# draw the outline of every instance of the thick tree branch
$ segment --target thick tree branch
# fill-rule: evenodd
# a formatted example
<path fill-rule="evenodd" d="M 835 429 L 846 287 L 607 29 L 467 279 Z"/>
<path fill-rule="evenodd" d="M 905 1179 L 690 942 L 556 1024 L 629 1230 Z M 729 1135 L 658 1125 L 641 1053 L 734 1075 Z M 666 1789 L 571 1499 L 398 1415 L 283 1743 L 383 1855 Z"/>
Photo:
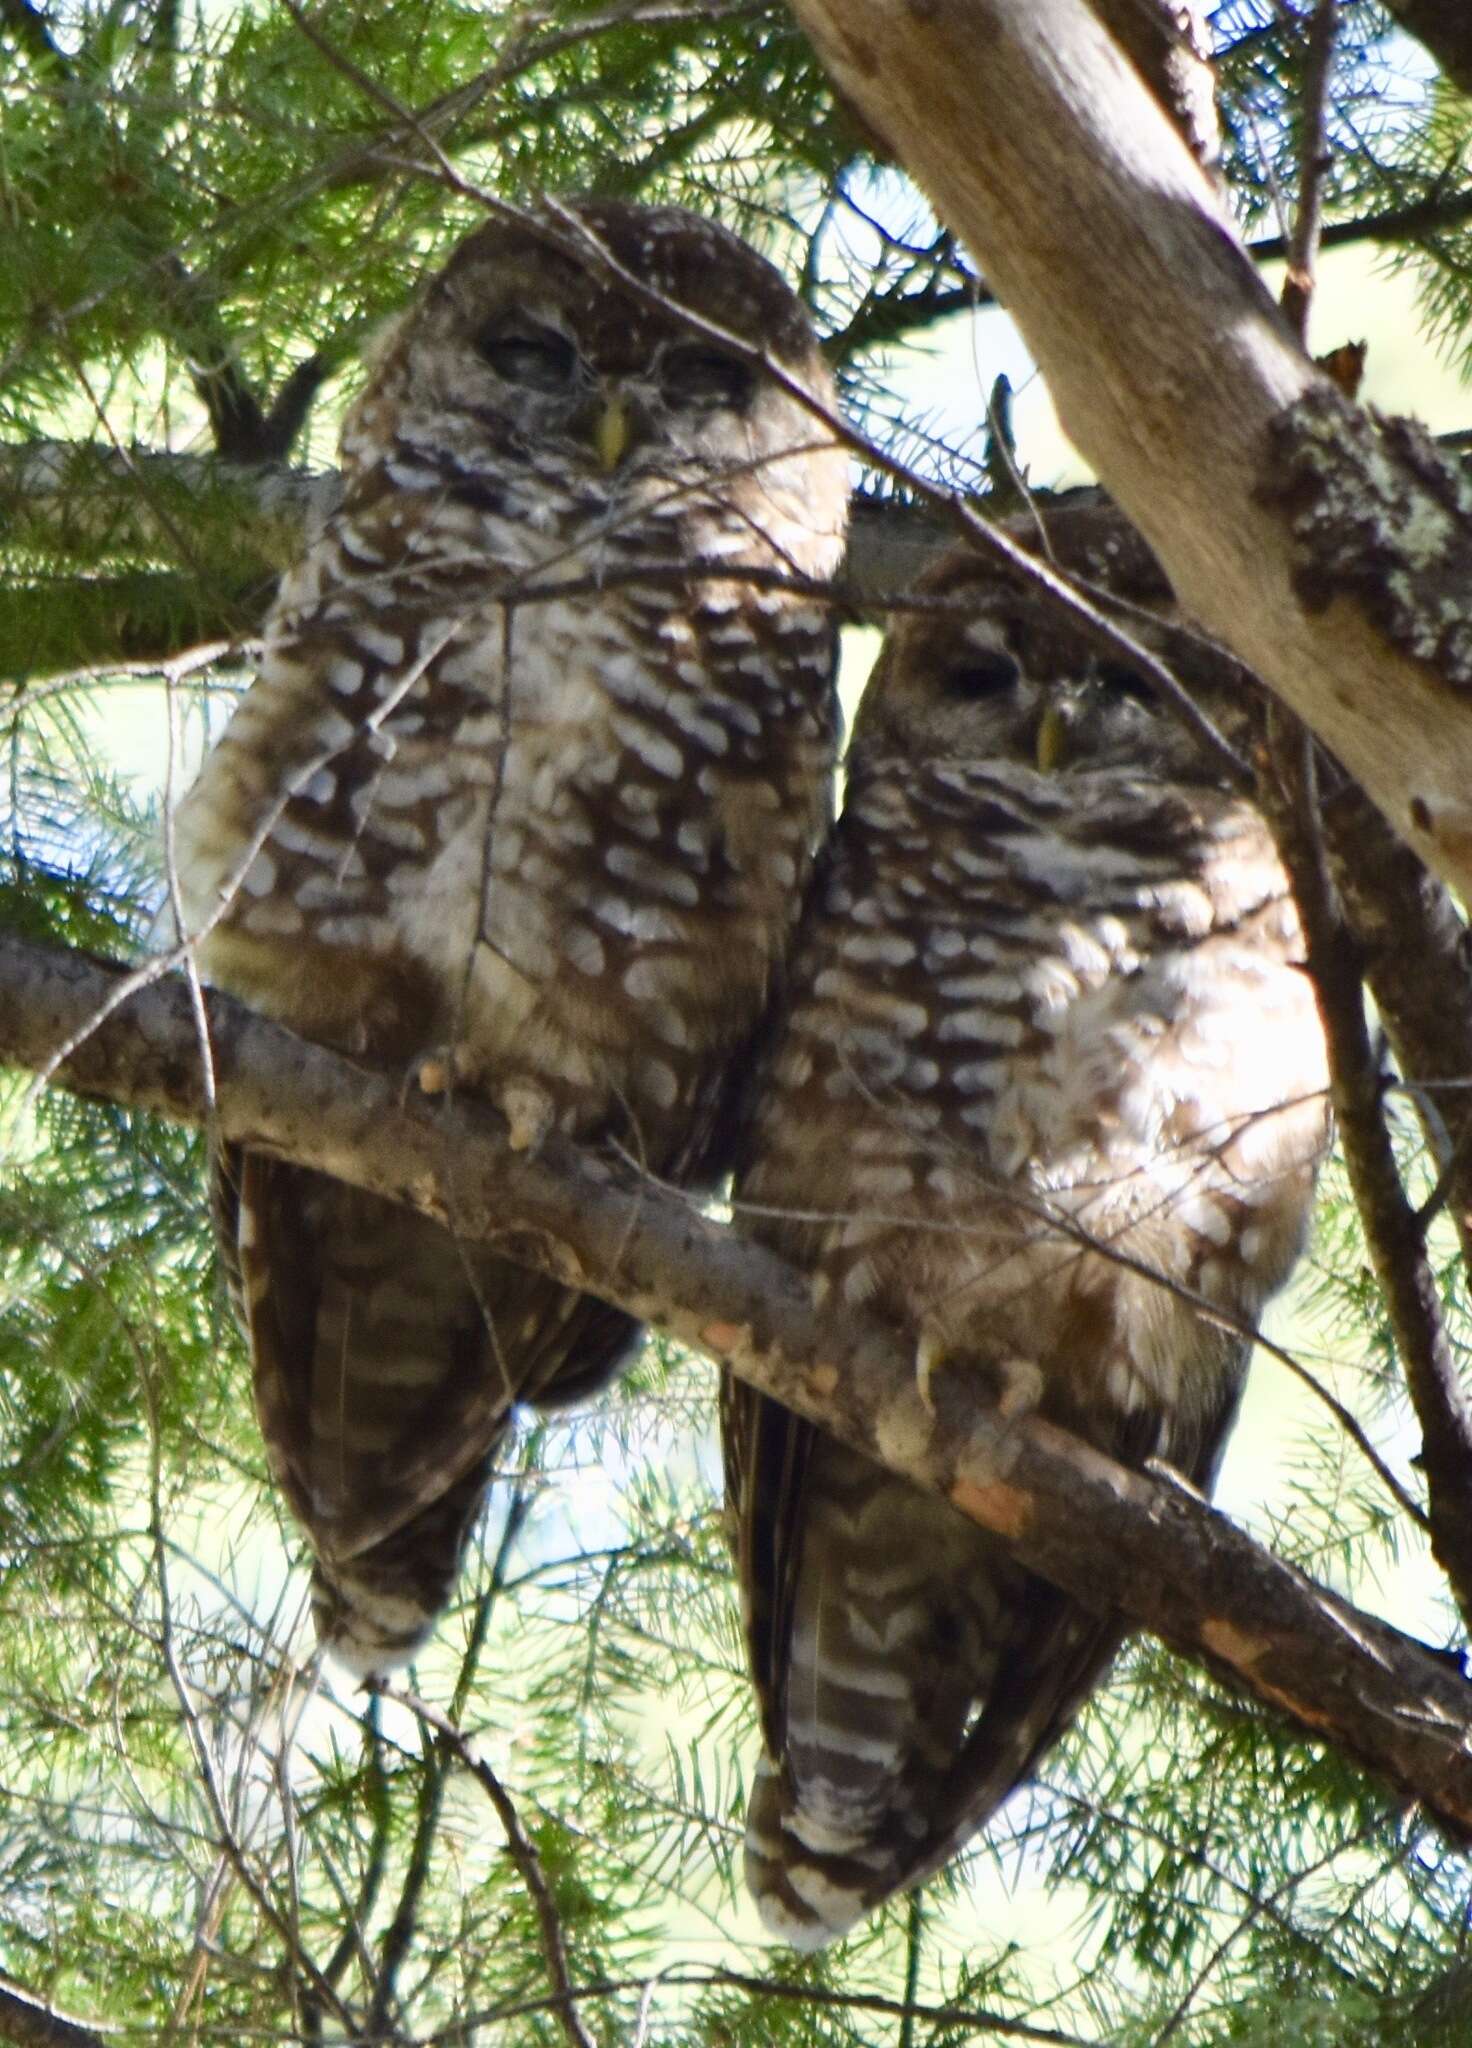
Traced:
<path fill-rule="evenodd" d="M 1455 1662 L 1353 1608 L 1259 1547 L 1182 1485 L 1122 1468 L 1039 1419 L 933 1415 L 919 1400 L 910 1352 L 889 1328 L 863 1317 L 815 1313 L 804 1278 L 757 1246 L 737 1239 L 615 1157 L 587 1155 L 553 1136 L 534 1160 L 510 1151 L 499 1119 L 478 1107 L 405 1101 L 403 1083 L 301 1041 L 214 995 L 209 1010 L 219 1123 L 226 1137 L 274 1150 L 416 1207 L 462 1232 L 616 1302 L 636 1316 L 727 1363 L 744 1378 L 921 1485 L 942 1492 L 1025 1563 L 1093 1606 L 1105 1602 L 1383 1774 L 1404 1796 L 1419 1800 L 1453 1838 L 1472 1841 L 1472 1692 Z M 169 983 L 136 993 L 90 1036 L 86 1027 L 118 989 L 120 970 L 9 938 L 0 940 L 0 1060 L 44 1071 L 60 1046 L 76 1044 L 58 1077 L 68 1087 L 191 1122 L 204 1111 L 189 992 Z"/>
<path fill-rule="evenodd" d="M 0 1984 L 0 2041 L 16 2044 L 16 2048 L 105 2048 L 103 2036 L 84 2024 L 65 2017 Z"/>
<path fill-rule="evenodd" d="M 1368 514 L 1375 526 L 1361 554 L 1377 585 L 1390 586 L 1423 540 L 1472 553 L 1472 539 L 1401 446 L 1351 429 L 1359 417 L 1304 357 L 1220 212 L 1208 180 L 1137 73 L 1084 0 L 792 0 L 836 82 L 891 141 L 1015 318 L 1046 379 L 1065 429 L 1158 552 L 1185 607 L 1232 647 L 1320 736 L 1433 868 L 1472 900 L 1472 699 L 1377 622 L 1352 578 L 1311 580 L 1314 540 L 1304 506 L 1265 503 L 1263 491 L 1306 437 L 1322 452 L 1317 501 Z M 1405 526 L 1379 520 L 1387 496 L 1405 510 Z M 1311 396 L 1316 410 L 1300 423 L 1298 409 Z"/>

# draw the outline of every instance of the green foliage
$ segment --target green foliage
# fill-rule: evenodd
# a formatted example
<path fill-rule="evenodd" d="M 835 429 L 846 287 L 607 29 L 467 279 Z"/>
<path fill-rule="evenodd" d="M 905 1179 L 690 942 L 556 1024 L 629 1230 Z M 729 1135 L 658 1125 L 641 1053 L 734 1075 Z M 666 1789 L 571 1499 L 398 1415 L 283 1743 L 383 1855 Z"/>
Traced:
<path fill-rule="evenodd" d="M 709 1369 L 654 1345 L 604 1404 L 511 1444 L 460 1600 L 405 1689 L 371 1700 L 312 1659 L 300 1543 L 266 1478 L 242 1349 L 223 1308 L 204 1229 L 200 1141 L 151 1119 L 44 1093 L 6 1082 L 0 1212 L 0 1969 L 61 2008 L 159 2039 L 560 2042 L 544 1920 L 485 1783 L 438 1723 L 446 1715 L 514 1801 L 595 2037 L 665 2048 L 939 2047 L 1008 2035 L 992 2018 L 1093 2042 L 1451 2046 L 1466 2036 L 1466 1868 L 1341 1756 L 1309 1744 L 1153 1644 L 1136 1644 L 1046 1774 L 964 1862 L 818 1959 L 772 1956 L 739 1898 L 742 1813 L 756 1738 L 719 1512 Z M 977 288 L 962 254 L 829 92 L 785 9 L 750 4 L 359 7 L 209 6 L 154 0 L 0 0 L 0 459 L 57 437 L 56 467 L 0 477 L 0 668 L 20 685 L 6 705 L 0 819 L 0 928 L 119 959 L 137 957 L 161 905 L 163 742 L 142 777 L 108 765 L 128 737 L 122 667 L 250 632 L 298 516 L 258 505 L 258 477 L 179 471 L 181 450 L 251 463 L 327 462 L 359 342 L 480 212 L 432 154 L 491 197 L 588 188 L 677 201 L 729 220 L 798 278 L 841 371 L 852 414 L 892 454 L 924 443 L 893 401 L 895 356 Z M 1467 351 L 1466 102 L 1423 76 L 1369 0 L 1344 0 L 1324 196 L 1331 234 L 1394 213 L 1392 249 L 1424 276 L 1428 316 L 1454 356 Z M 1284 1426 L 1293 1454 L 1252 1510 L 1280 1552 L 1373 1605 L 1414 1583 L 1431 1633 L 1445 1625 L 1417 1536 L 1327 1409 L 1308 1400 Z M 1307 10 L 1239 0 L 1217 9 L 1232 202 L 1251 234 L 1274 235 L 1299 200 Z M 1412 1441 L 1394 1343 L 1344 1183 L 1331 1175 L 1292 1349 L 1326 1380 L 1406 1482 Z M 172 675 L 179 772 L 238 667 Z M 1469 1342 L 1456 1248 L 1433 1238 L 1453 1343 Z M 1397 1130 L 1408 1184 L 1431 1192 L 1406 1123 Z"/>

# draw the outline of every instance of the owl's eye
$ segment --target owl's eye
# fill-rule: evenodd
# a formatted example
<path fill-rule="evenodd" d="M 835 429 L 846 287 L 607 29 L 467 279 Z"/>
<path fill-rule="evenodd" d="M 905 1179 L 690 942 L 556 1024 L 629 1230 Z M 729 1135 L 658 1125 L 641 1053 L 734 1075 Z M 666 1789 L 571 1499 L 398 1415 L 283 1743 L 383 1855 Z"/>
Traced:
<path fill-rule="evenodd" d="M 513 326 L 498 326 L 481 335 L 475 344 L 479 356 L 506 382 L 545 392 L 561 391 L 571 383 L 579 359 L 573 343 L 557 331 L 526 322 Z"/>
<path fill-rule="evenodd" d="M 947 696 L 968 701 L 978 701 L 1000 697 L 1015 687 L 1020 678 L 1019 664 L 1003 651 L 978 652 L 944 672 L 941 685 Z"/>
<path fill-rule="evenodd" d="M 755 382 L 748 365 L 717 349 L 694 345 L 671 348 L 663 357 L 660 374 L 665 393 L 674 404 L 740 410 L 748 403 Z"/>
<path fill-rule="evenodd" d="M 1155 701 L 1150 685 L 1138 671 L 1122 663 L 1099 662 L 1096 670 L 1100 683 L 1113 695 L 1144 705 L 1151 705 Z"/>

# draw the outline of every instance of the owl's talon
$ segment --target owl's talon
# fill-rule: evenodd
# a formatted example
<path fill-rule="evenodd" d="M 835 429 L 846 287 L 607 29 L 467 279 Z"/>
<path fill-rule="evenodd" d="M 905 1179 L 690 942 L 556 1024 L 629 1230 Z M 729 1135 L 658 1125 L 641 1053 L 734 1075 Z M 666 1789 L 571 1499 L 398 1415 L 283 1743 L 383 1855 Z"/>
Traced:
<path fill-rule="evenodd" d="M 996 1384 L 996 1406 L 1001 1418 L 1009 1420 L 1035 1412 L 1041 1404 L 1045 1384 L 1043 1372 L 1035 1361 L 1027 1357 L 1016 1356 L 996 1360 L 993 1366 Z"/>
<path fill-rule="evenodd" d="M 534 1082 L 520 1081 L 509 1084 L 500 1091 L 499 1105 L 508 1123 L 508 1142 L 512 1151 L 536 1155 L 553 1124 L 554 1105 L 550 1096 Z"/>
<path fill-rule="evenodd" d="M 915 1378 L 917 1390 L 923 1406 L 933 1418 L 936 1414 L 936 1404 L 932 1388 L 933 1375 L 945 1362 L 947 1352 L 943 1340 L 935 1333 L 922 1333 L 916 1347 L 915 1364 Z"/>
<path fill-rule="evenodd" d="M 451 1063 L 441 1056 L 430 1056 L 422 1060 L 418 1067 L 415 1078 L 422 1093 L 431 1096 L 443 1095 L 449 1088 L 451 1079 Z"/>

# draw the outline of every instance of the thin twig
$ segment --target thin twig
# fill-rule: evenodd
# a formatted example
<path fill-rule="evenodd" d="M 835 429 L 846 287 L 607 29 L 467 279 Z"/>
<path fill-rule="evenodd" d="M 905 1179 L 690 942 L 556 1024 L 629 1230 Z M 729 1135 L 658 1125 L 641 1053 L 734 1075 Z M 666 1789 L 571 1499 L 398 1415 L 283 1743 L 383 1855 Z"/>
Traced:
<path fill-rule="evenodd" d="M 743 1973 L 726 1968 L 676 1965 L 647 1978 L 599 1979 L 574 1987 L 574 1995 L 585 2002 L 638 1992 L 641 2006 L 651 1986 L 695 1989 L 730 1987 L 752 1995 L 837 2012 L 865 2013 L 903 2021 L 908 2015 L 937 2032 L 964 2029 L 964 2036 L 1022 2042 L 1033 2048 L 1101 2048 L 1101 2044 L 1071 2032 L 1039 2026 L 988 2009 L 950 2005 L 909 2004 L 882 1995 Z M 468 2015 L 466 2020 L 424 2036 L 423 2048 L 459 2037 L 459 2026 L 486 2026 L 548 2010 L 552 2001 L 546 1997 L 497 2005 Z"/>
<path fill-rule="evenodd" d="M 536 1846 L 525 1832 L 515 1805 L 489 1764 L 474 1751 L 462 1731 L 445 1715 L 417 1695 L 397 1687 L 380 1686 L 382 1693 L 405 1707 L 439 1735 L 459 1763 L 477 1780 L 495 1809 L 513 1861 L 525 1885 L 536 1912 L 545 1964 L 554 1990 L 553 2007 L 572 2048 L 599 2048 L 598 2042 L 582 2022 L 572 1981 L 561 1922 L 549 1889 Z"/>
<path fill-rule="evenodd" d="M 1324 179 L 1333 162 L 1327 139 L 1327 109 L 1336 34 L 1338 0 L 1316 0 L 1308 30 L 1298 125 L 1299 186 L 1298 201 L 1290 234 L 1286 274 L 1281 297 L 1282 306 L 1301 343 L 1306 344 L 1324 207 Z"/>

